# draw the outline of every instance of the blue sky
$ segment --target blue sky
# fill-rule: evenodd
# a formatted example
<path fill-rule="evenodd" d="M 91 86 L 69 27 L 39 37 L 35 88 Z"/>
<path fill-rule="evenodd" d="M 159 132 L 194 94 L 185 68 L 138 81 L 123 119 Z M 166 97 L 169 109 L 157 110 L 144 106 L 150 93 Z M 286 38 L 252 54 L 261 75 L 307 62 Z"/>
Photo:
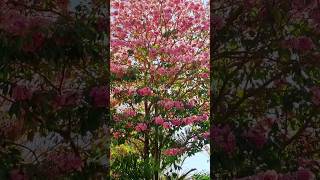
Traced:
<path fill-rule="evenodd" d="M 210 161 L 209 155 L 208 153 L 203 151 L 198 153 L 193 156 L 187 158 L 182 166 L 182 172 L 186 172 L 191 169 L 194 168 L 198 169 L 197 170 L 193 172 L 209 172 L 210 165 Z"/>

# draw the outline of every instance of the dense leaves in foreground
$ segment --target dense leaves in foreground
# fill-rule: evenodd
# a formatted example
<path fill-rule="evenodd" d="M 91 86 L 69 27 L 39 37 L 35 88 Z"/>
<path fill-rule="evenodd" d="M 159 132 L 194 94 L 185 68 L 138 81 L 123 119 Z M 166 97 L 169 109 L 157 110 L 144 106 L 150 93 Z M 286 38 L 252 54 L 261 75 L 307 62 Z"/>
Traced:
<path fill-rule="evenodd" d="M 0 7 L 0 137 L 0 179 L 59 179 L 63 178 L 74 179 L 87 179 L 95 177 L 107 177 L 106 169 L 108 157 L 106 156 L 108 147 L 105 130 L 109 97 L 107 92 L 108 68 L 105 60 L 106 54 L 106 18 L 105 10 L 107 6 L 104 1 L 80 2 L 73 7 L 68 1 L 30 1 L 0 0 Z"/>
<path fill-rule="evenodd" d="M 277 0 L 273 1 L 251 0 L 237 1 L 211 1 L 211 10 L 212 15 L 211 24 L 213 37 L 211 62 L 212 66 L 211 74 L 212 90 L 212 126 L 210 131 L 212 147 L 211 152 L 211 175 L 213 179 L 228 179 L 232 178 L 251 179 L 291 179 L 308 180 L 320 178 L 319 163 L 319 153 L 320 143 L 319 139 L 320 101 L 319 22 L 319 4 L 316 0 L 306 1 L 295 0 L 291 1 Z"/>

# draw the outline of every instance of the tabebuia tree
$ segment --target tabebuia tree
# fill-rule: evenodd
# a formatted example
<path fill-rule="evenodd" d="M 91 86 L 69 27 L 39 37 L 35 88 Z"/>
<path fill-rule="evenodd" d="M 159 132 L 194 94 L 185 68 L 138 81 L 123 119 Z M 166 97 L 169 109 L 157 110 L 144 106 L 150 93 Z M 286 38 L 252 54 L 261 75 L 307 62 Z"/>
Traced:
<path fill-rule="evenodd" d="M 312 180 L 320 178 L 319 163 L 319 150 L 320 146 L 319 135 L 320 111 L 319 107 L 320 93 L 319 28 L 320 10 L 319 1 L 312 0 L 308 1 L 298 0 L 287 1 L 275 0 L 271 1 L 255 0 L 242 0 L 238 1 L 219 0 L 211 2 L 211 21 L 212 45 L 211 68 L 212 126 L 210 130 L 211 150 L 211 179 L 250 179 L 295 180 Z"/>
<path fill-rule="evenodd" d="M 0 0 L 0 179 L 22 180 L 51 179 L 88 179 L 108 177 L 108 140 L 107 117 L 109 100 L 108 87 L 108 69 L 107 58 L 108 48 L 107 43 L 108 33 L 108 4 L 104 1 L 79 1 L 73 4 L 67 0 L 34 1 L 24 0 L 19 1 L 13 0 Z"/>
<path fill-rule="evenodd" d="M 110 68 L 112 77 L 111 84 L 112 137 L 111 172 L 114 179 L 129 179 L 133 177 L 137 179 L 158 179 L 163 175 L 176 176 L 172 171 L 181 168 L 179 164 L 185 156 L 190 156 L 201 150 L 204 145 L 208 143 L 207 139 L 208 135 L 209 93 L 209 5 L 198 0 L 132 0 L 128 1 L 120 0 L 111 0 L 111 64 Z"/>

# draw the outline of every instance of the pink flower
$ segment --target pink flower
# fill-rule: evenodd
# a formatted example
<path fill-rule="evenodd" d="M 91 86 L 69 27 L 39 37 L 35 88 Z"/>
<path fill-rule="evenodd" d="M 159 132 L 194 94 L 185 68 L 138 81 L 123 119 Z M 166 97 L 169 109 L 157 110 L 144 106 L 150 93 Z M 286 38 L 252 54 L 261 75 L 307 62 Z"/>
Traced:
<path fill-rule="evenodd" d="M 202 114 L 204 115 L 199 116 L 199 121 L 204 121 L 208 120 L 208 115 L 206 114 Z"/>
<path fill-rule="evenodd" d="M 160 66 L 157 70 L 157 74 L 161 75 L 165 75 L 166 73 L 166 72 L 165 68 L 161 67 Z"/>
<path fill-rule="evenodd" d="M 209 78 L 209 74 L 207 73 L 201 73 L 197 75 L 200 76 L 198 77 L 205 79 Z"/>
<path fill-rule="evenodd" d="M 268 170 L 264 172 L 259 174 L 258 177 L 259 180 L 278 180 L 278 175 L 276 171 L 272 170 Z"/>
<path fill-rule="evenodd" d="M 167 149 L 163 151 L 163 154 L 167 156 L 176 156 L 181 154 L 185 152 L 185 148 L 170 148 L 172 149 Z"/>
<path fill-rule="evenodd" d="M 126 70 L 125 67 L 114 65 L 116 64 L 111 63 L 110 68 L 110 72 L 116 76 L 118 78 L 120 78 L 124 76 Z M 112 47 L 114 47 L 113 45 Z"/>
<path fill-rule="evenodd" d="M 197 102 L 197 101 L 193 99 L 191 100 L 186 104 L 186 108 L 193 108 Z"/>
<path fill-rule="evenodd" d="M 22 171 L 18 169 L 14 169 L 10 171 L 10 180 L 27 180 L 29 179 L 27 175 Z"/>
<path fill-rule="evenodd" d="M 137 93 L 141 96 L 150 96 L 154 93 L 152 91 L 149 87 L 146 87 L 142 88 L 138 90 L 137 89 Z"/>
<path fill-rule="evenodd" d="M 113 118 L 114 121 L 119 122 L 122 120 L 120 116 L 118 115 L 114 115 Z"/>
<path fill-rule="evenodd" d="M 308 37 L 302 36 L 304 37 L 299 37 L 298 40 L 298 45 L 297 49 L 303 51 L 303 52 L 306 51 L 313 49 L 315 46 L 312 40 Z"/>
<path fill-rule="evenodd" d="M 210 137 L 210 132 L 205 132 L 200 135 L 204 138 L 207 139 Z"/>
<path fill-rule="evenodd" d="M 225 152 L 230 154 L 234 152 L 236 147 L 236 144 L 235 137 L 228 124 L 223 126 L 217 126 L 213 127 L 210 133 L 211 135 L 212 140 L 213 140 L 217 146 L 224 150 Z"/>
<path fill-rule="evenodd" d="M 119 88 L 115 88 L 112 90 L 114 94 L 118 94 L 121 93 L 122 90 Z"/>
<path fill-rule="evenodd" d="M 184 108 L 184 104 L 183 103 L 178 101 L 174 101 L 174 107 L 180 110 L 183 110 Z"/>
<path fill-rule="evenodd" d="M 183 124 L 184 123 L 181 119 L 175 118 L 176 119 L 172 119 L 171 122 L 174 126 L 179 126 Z"/>
<path fill-rule="evenodd" d="M 127 117 L 132 117 L 136 116 L 136 111 L 135 111 L 131 109 L 126 109 L 124 112 L 124 116 Z"/>
<path fill-rule="evenodd" d="M 169 102 L 165 102 L 164 107 L 164 108 L 168 110 L 173 108 L 174 106 L 174 102 L 172 101 L 167 101 Z"/>
<path fill-rule="evenodd" d="M 194 121 L 193 120 L 191 117 L 185 117 L 187 118 L 183 118 L 183 121 L 185 125 L 188 125 L 193 124 Z"/>
<path fill-rule="evenodd" d="M 135 94 L 135 91 L 131 89 L 128 89 L 127 94 L 129 96 L 131 96 Z"/>
<path fill-rule="evenodd" d="M 135 128 L 136 131 L 138 132 L 142 132 L 147 130 L 147 124 L 143 123 L 138 123 L 136 127 Z"/>
<path fill-rule="evenodd" d="M 170 123 L 168 122 L 164 122 L 163 124 L 163 128 L 168 129 L 172 128 L 171 127 Z"/>
<path fill-rule="evenodd" d="M 121 133 L 117 131 L 113 133 L 113 137 L 116 139 L 120 139 L 119 138 L 121 135 Z"/>
<path fill-rule="evenodd" d="M 296 172 L 297 180 L 315 180 L 315 175 L 310 170 L 302 168 L 301 168 Z"/>
<path fill-rule="evenodd" d="M 17 85 L 13 88 L 12 93 L 12 95 L 13 99 L 17 101 L 21 101 L 30 100 L 32 96 L 32 92 L 26 88 L 26 86 Z"/>
<path fill-rule="evenodd" d="M 258 147 L 256 148 L 262 148 L 266 143 L 268 139 L 268 135 L 271 128 L 275 121 L 274 119 L 270 118 L 265 118 L 257 122 L 257 124 L 253 126 L 248 130 L 250 131 L 245 132 L 244 135 L 245 136 L 252 142 Z"/>
<path fill-rule="evenodd" d="M 93 98 L 93 102 L 94 106 L 99 107 L 106 107 L 108 103 L 109 99 L 108 88 L 109 87 L 103 86 L 99 87 L 95 87 L 91 90 L 90 95 Z"/>
<path fill-rule="evenodd" d="M 164 121 L 164 119 L 160 117 L 155 117 L 155 118 L 154 120 L 155 124 L 159 125 L 163 125 Z"/>
<path fill-rule="evenodd" d="M 222 17 L 218 16 L 213 16 L 213 20 L 212 18 L 211 23 L 212 23 L 214 28 L 217 30 L 218 30 L 222 29 L 224 25 L 224 21 Z"/>
<path fill-rule="evenodd" d="M 311 50 L 315 48 L 315 46 L 313 42 L 309 37 L 303 36 L 302 37 L 294 38 L 288 40 L 284 42 L 284 46 L 288 48 L 292 48 L 293 49 L 301 52 L 305 52 Z"/>
<path fill-rule="evenodd" d="M 168 110 L 172 109 L 175 105 L 174 101 L 167 99 L 166 100 L 162 100 L 158 102 L 159 105 L 167 110 Z"/>
<path fill-rule="evenodd" d="M 245 132 L 245 136 L 259 148 L 262 148 L 263 146 L 267 141 L 267 135 L 264 133 L 256 129 L 250 129 L 246 134 Z"/>

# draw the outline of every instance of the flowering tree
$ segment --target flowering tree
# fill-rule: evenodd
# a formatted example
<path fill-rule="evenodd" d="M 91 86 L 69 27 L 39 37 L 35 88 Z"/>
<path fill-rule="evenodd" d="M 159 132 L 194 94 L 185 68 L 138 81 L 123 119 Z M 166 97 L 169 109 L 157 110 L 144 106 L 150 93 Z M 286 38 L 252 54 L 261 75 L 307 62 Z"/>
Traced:
<path fill-rule="evenodd" d="M 172 165 L 178 169 L 177 163 L 183 155 L 191 155 L 200 150 L 206 142 L 208 123 L 208 102 L 209 38 L 208 6 L 200 1 L 176 0 L 150 0 L 146 1 L 136 0 L 129 1 L 113 0 L 111 4 L 111 53 L 112 97 L 111 101 L 113 143 L 115 154 L 110 158 L 113 164 L 112 168 L 114 177 L 129 178 L 133 176 L 137 178 L 158 179 L 160 174 Z M 119 144 L 129 145 L 129 147 L 125 147 Z M 122 155 L 118 156 L 121 148 Z"/>
<path fill-rule="evenodd" d="M 233 178 L 250 179 L 289 179 L 310 180 L 319 178 L 319 113 L 319 51 L 319 5 L 317 1 L 282 1 L 278 0 L 272 1 L 253 0 L 233 1 L 225 0 L 221 1 L 211 1 L 211 31 L 213 39 L 212 54 L 212 68 L 211 72 L 212 84 L 212 127 L 210 133 L 211 139 L 211 165 L 212 179 L 229 179 Z"/>
<path fill-rule="evenodd" d="M 83 178 L 87 179 L 101 176 L 107 177 L 107 155 L 108 145 L 105 130 L 109 103 L 108 86 L 108 66 L 105 60 L 107 46 L 106 42 L 107 24 L 106 14 L 108 6 L 104 1 L 84 2 L 89 4 L 81 4 L 72 9 L 68 1 L 53 0 L 47 1 L 28 1 L 0 0 L 0 7 L 0 127 L 0 179 L 59 179 L 63 178 L 76 179 Z"/>

